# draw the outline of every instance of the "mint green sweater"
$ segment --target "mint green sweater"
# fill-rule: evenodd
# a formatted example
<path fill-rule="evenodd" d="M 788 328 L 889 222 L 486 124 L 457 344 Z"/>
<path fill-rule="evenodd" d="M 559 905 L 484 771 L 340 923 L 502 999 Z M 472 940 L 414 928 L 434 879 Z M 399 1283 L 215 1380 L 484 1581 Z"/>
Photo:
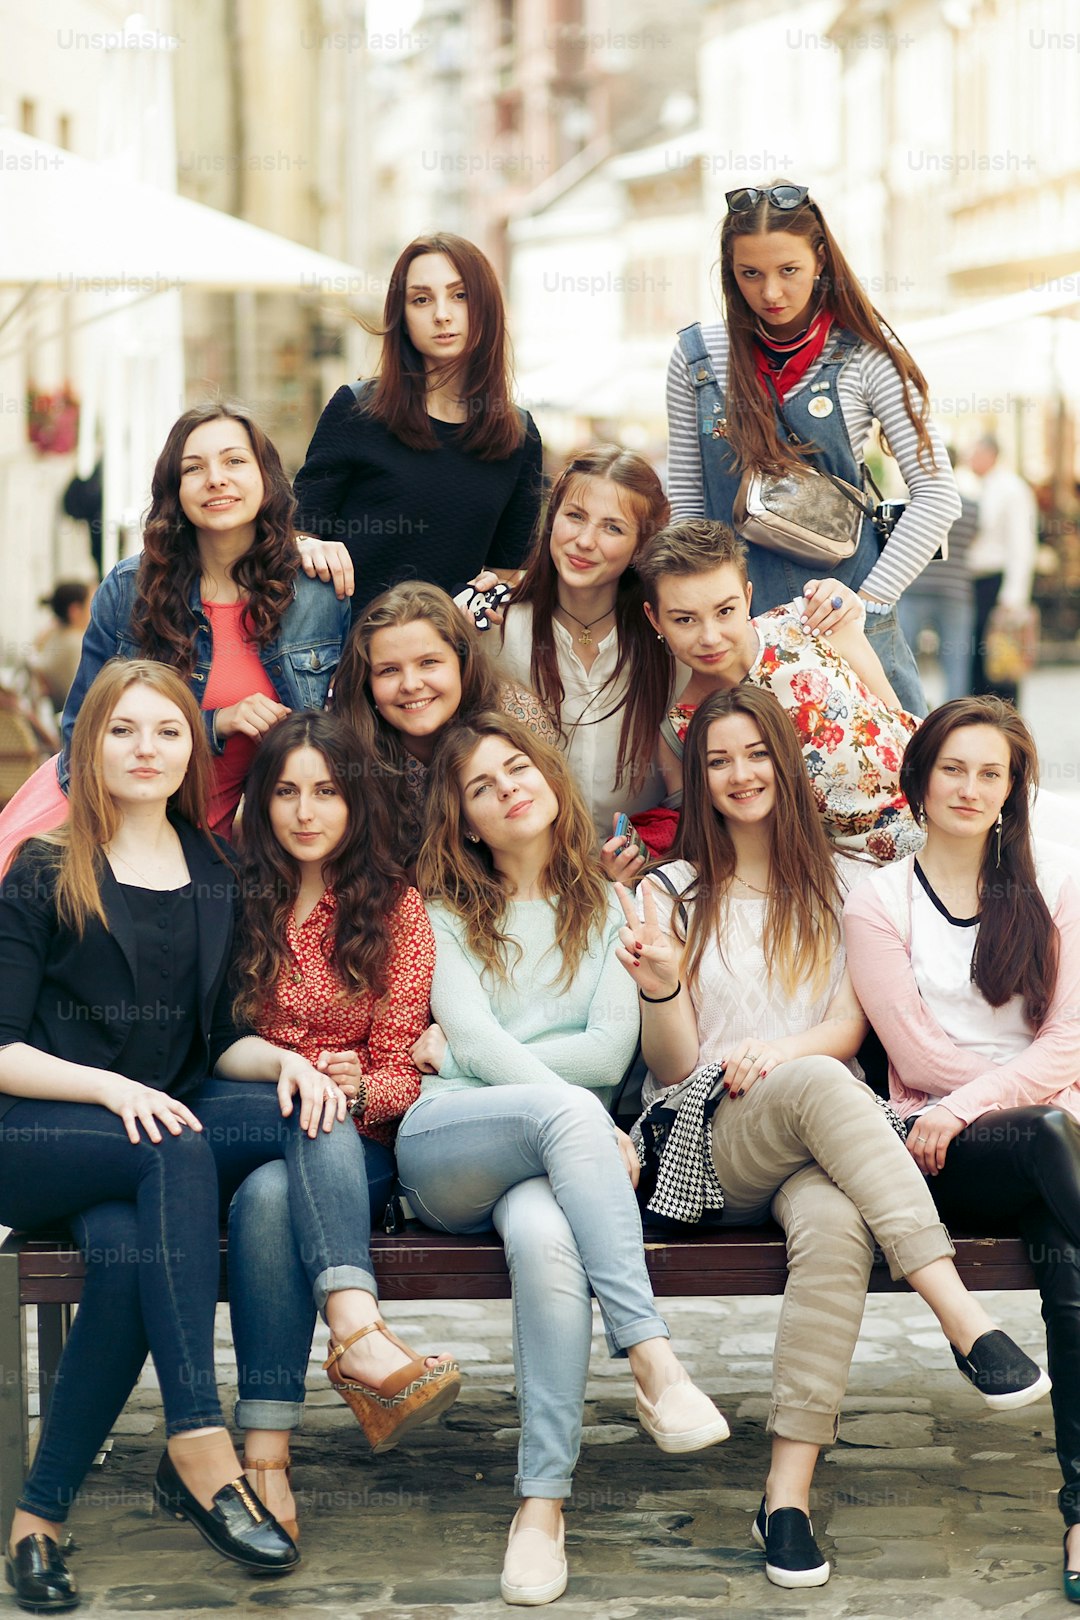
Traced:
<path fill-rule="evenodd" d="M 614 950 L 623 915 L 613 900 L 604 930 L 581 960 L 572 984 L 566 990 L 555 985 L 559 963 L 554 953 L 555 909 L 551 902 L 542 900 L 510 903 L 505 931 L 522 945 L 522 954 L 508 980 L 493 982 L 464 943 L 461 921 L 435 901 L 426 905 L 436 938 L 436 960 L 432 993 L 432 1015 L 447 1036 L 448 1048 L 438 1075 L 423 1078 L 422 1097 L 484 1085 L 570 1083 L 594 1090 L 606 1106 L 634 1053 L 640 1030 L 636 987 L 615 958 Z"/>

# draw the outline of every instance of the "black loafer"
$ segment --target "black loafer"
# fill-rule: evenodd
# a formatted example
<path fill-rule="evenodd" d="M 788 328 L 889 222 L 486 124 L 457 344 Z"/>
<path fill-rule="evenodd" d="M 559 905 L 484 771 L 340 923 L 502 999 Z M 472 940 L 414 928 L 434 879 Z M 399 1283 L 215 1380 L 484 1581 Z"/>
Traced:
<path fill-rule="evenodd" d="M 979 1336 L 966 1357 L 950 1346 L 959 1370 L 972 1384 L 989 1406 L 996 1409 L 1011 1409 L 1025 1406 L 1043 1397 L 1052 1387 L 1049 1375 L 1035 1362 L 1007 1335 L 998 1329 Z"/>
<path fill-rule="evenodd" d="M 752 1528 L 753 1539 L 766 1553 L 766 1576 L 773 1585 L 790 1589 L 823 1585 L 829 1580 L 830 1566 L 817 1545 L 809 1516 L 795 1507 L 784 1507 L 767 1514 L 764 1497 Z"/>
<path fill-rule="evenodd" d="M 293 1541 L 255 1495 L 243 1477 L 216 1492 L 211 1509 L 204 1508 L 183 1483 L 166 1451 L 160 1462 L 154 1482 L 155 1499 L 162 1510 L 192 1523 L 215 1550 L 256 1574 L 285 1574 L 300 1562 L 300 1553 Z"/>
<path fill-rule="evenodd" d="M 14 1588 L 15 1600 L 20 1607 L 33 1613 L 45 1613 L 72 1609 L 80 1603 L 78 1588 L 66 1565 L 58 1545 L 51 1537 L 37 1532 L 23 1538 L 15 1545 L 14 1552 L 5 1552 L 5 1571 L 8 1584 Z"/>

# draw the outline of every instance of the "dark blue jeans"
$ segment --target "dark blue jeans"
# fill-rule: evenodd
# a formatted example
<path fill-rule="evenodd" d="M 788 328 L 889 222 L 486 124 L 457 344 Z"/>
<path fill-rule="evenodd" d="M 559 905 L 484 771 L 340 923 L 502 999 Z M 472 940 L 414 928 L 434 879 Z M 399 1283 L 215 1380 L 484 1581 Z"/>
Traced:
<path fill-rule="evenodd" d="M 309 1286 L 319 1307 L 333 1289 L 367 1285 L 366 1198 L 362 1150 L 351 1120 L 311 1140 L 298 1129 L 297 1116 L 281 1118 L 274 1085 L 208 1080 L 188 1101 L 205 1129 L 132 1145 L 118 1116 L 96 1105 L 29 1100 L 15 1104 L 0 1122 L 0 1221 L 22 1229 L 63 1223 L 70 1227 L 88 1263 L 83 1298 L 64 1352 L 33 1465 L 18 1506 L 59 1523 L 137 1380 L 149 1348 L 161 1387 L 168 1435 L 223 1423 L 214 1370 L 213 1336 L 218 1277 L 218 1233 L 221 1213 L 246 1175 L 271 1160 L 284 1160 L 288 1178 L 290 1213 Z"/>

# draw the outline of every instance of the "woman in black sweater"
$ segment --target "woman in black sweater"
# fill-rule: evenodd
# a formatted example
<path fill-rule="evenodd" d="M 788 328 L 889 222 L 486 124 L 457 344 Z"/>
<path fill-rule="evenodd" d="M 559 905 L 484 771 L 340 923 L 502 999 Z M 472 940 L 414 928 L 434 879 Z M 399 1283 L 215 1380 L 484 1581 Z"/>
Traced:
<path fill-rule="evenodd" d="M 485 587 L 519 568 L 539 512 L 543 448 L 531 415 L 512 404 L 508 345 L 502 296 L 490 263 L 474 245 L 457 236 L 442 234 L 416 239 L 403 250 L 392 272 L 384 308 L 382 354 L 377 379 L 339 388 L 324 410 L 295 483 L 302 529 L 321 540 L 344 542 L 356 571 L 353 618 L 379 593 L 404 579 L 421 579 L 453 592 L 467 580 Z"/>

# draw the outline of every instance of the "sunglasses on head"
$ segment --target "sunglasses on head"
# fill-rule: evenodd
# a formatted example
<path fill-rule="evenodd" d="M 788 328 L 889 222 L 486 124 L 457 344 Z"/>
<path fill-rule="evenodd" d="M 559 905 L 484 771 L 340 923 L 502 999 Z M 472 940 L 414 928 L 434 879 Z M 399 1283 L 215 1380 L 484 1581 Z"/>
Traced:
<path fill-rule="evenodd" d="M 779 185 L 767 188 L 748 187 L 736 189 L 725 193 L 725 200 L 730 211 L 737 213 L 748 211 L 755 207 L 762 199 L 766 199 L 777 208 L 784 211 L 792 211 L 808 200 L 809 187 L 805 186 Z"/>

